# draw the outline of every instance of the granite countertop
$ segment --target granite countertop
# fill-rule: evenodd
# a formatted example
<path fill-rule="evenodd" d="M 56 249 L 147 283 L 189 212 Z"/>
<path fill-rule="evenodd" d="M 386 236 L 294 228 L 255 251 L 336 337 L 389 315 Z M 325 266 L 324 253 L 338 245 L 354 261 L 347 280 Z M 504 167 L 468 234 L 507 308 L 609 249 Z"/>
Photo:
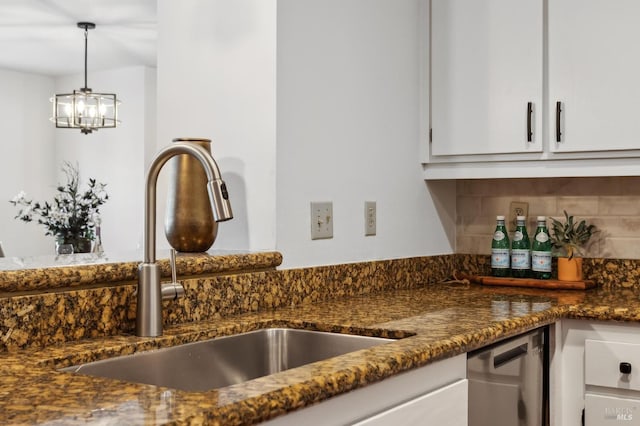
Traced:
<path fill-rule="evenodd" d="M 77 287 L 100 283 L 131 281 L 138 280 L 138 267 L 144 257 L 141 251 L 129 251 L 131 252 L 74 254 L 68 255 L 0 258 L 0 292 L 19 292 L 48 290 Z M 238 272 L 245 270 L 257 270 L 274 268 L 282 263 L 282 254 L 273 251 L 255 252 L 213 249 L 205 253 L 178 253 L 176 260 L 176 271 L 183 279 L 187 276 Z M 157 255 L 162 277 L 170 277 L 169 250 L 159 250 Z"/>
<path fill-rule="evenodd" d="M 215 321 L 184 324 L 168 327 L 163 337 L 155 339 L 121 336 L 85 341 L 58 346 L 0 354 L 0 424 L 247 424 L 256 423 L 418 366 L 478 348 L 500 339 L 551 323 L 562 317 L 603 320 L 640 321 L 640 291 L 631 289 L 575 291 L 553 291 L 457 284 L 435 284 L 411 290 L 400 290 L 225 318 Z M 281 326 L 399 338 L 394 342 L 293 369 L 240 384 L 205 392 L 189 392 L 60 372 L 56 368 L 107 357 L 271 326 Z"/>

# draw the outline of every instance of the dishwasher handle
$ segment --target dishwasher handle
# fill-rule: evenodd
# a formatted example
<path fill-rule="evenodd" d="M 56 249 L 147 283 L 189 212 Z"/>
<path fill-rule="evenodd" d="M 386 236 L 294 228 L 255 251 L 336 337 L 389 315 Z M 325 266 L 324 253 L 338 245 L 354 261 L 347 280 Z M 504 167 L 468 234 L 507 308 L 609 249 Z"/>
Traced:
<path fill-rule="evenodd" d="M 513 360 L 522 356 L 526 355 L 528 351 L 528 342 L 518 346 L 514 348 L 495 356 L 494 359 L 494 368 L 498 368 L 503 365 Z"/>

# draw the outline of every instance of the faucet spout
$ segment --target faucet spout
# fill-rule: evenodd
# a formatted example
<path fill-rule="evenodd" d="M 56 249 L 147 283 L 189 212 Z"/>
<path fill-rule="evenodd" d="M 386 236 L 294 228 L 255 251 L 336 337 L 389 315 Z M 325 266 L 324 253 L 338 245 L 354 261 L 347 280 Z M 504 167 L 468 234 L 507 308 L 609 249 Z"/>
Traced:
<path fill-rule="evenodd" d="M 193 156 L 202 164 L 208 180 L 207 187 L 215 221 L 219 222 L 232 219 L 233 215 L 225 182 L 223 181 L 217 164 L 211 155 L 206 149 L 194 144 L 189 144 L 178 140 L 160 151 L 153 160 L 147 172 L 145 190 L 144 260 L 139 266 L 139 278 L 137 296 L 136 336 L 154 337 L 162 335 L 162 289 L 160 283 L 160 270 L 156 260 L 156 191 L 158 175 L 166 162 L 175 155 L 186 154 Z"/>

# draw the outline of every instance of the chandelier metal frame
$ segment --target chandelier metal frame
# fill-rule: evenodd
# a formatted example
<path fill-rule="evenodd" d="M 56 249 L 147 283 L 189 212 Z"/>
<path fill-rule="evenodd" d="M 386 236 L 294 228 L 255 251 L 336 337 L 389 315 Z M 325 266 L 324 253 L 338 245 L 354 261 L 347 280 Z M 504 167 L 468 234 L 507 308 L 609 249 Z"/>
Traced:
<path fill-rule="evenodd" d="M 96 27 L 95 23 L 87 22 L 78 22 L 77 26 L 84 30 L 84 86 L 78 90 L 73 90 L 73 93 L 56 94 L 51 100 L 53 104 L 53 115 L 52 120 L 58 128 L 80 129 L 83 134 L 88 134 L 103 128 L 115 128 L 119 122 L 118 117 L 118 107 L 120 103 L 115 93 L 95 93 L 87 85 L 88 30 Z"/>

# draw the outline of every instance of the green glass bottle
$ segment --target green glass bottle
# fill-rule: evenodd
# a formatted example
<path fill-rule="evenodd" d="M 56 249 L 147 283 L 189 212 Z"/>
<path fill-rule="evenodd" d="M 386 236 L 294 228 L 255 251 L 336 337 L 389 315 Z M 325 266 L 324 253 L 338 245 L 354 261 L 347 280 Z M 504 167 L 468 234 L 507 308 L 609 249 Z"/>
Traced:
<path fill-rule="evenodd" d="M 531 264 L 531 246 L 526 227 L 526 216 L 517 216 L 516 221 L 516 231 L 515 231 L 511 247 L 511 272 L 513 277 L 518 278 L 524 278 L 529 277 Z"/>
<path fill-rule="evenodd" d="M 531 255 L 532 261 L 532 274 L 535 279 L 550 279 L 552 270 L 552 245 L 546 223 L 546 216 L 537 216 L 537 227 L 532 244 L 532 250 Z"/>
<path fill-rule="evenodd" d="M 498 277 L 505 277 L 509 276 L 510 268 L 510 251 L 509 253 L 510 244 L 505 224 L 505 216 L 496 216 L 496 226 L 493 237 L 491 249 L 491 265 L 492 275 Z"/>

